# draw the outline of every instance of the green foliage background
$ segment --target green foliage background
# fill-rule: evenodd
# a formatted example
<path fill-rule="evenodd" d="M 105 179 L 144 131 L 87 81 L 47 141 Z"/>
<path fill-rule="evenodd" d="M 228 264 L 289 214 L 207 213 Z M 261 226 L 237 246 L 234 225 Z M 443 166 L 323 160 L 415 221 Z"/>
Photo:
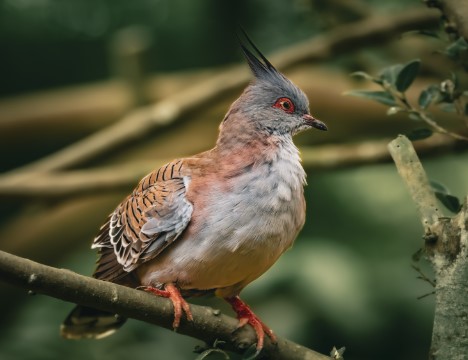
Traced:
<path fill-rule="evenodd" d="M 327 354 L 334 345 L 347 347 L 345 359 L 426 359 L 430 342 L 434 297 L 416 298 L 432 291 L 430 285 L 418 279 L 418 275 L 411 267 L 411 256 L 422 246 L 420 220 L 392 163 L 323 172 L 308 169 L 307 204 L 307 223 L 295 245 L 272 269 L 243 292 L 243 297 L 277 334 Z M 147 62 L 147 71 L 160 73 L 221 65 L 241 61 L 234 33 L 239 22 L 266 53 L 337 26 L 337 21 L 346 21 L 346 14 L 338 14 L 324 1 L 295 0 L 286 2 L 278 0 L 235 1 L 141 0 L 131 1 L 89 0 L 0 0 L 0 76 L 1 80 L 0 95 L 6 97 L 28 92 L 107 79 L 112 75 L 109 48 L 113 34 L 124 27 L 137 25 L 146 28 L 154 41 Z M 28 297 L 24 291 L 1 285 L 0 301 L 3 311 L 0 329 L 0 358 L 6 360 L 27 359 L 195 359 L 197 355 L 191 352 L 198 341 L 146 324 L 131 320 L 114 336 L 98 341 L 67 341 L 59 337 L 58 327 L 72 305 L 40 295 Z M 64 243 L 75 234 L 80 233 L 81 242 L 70 242 L 69 251 L 57 255 L 51 265 L 68 268 L 83 274 L 91 274 L 96 255 L 88 248 L 97 227 L 86 228 L 86 219 L 78 219 L 69 227 L 69 234 L 56 234 Z M 443 183 L 455 194 L 462 196 L 467 193 L 468 157 L 465 152 L 425 160 L 424 165 L 430 177 Z M 65 144 L 58 140 L 31 151 L 25 143 L 23 152 L 9 153 L 0 169 L 7 170 L 60 148 Z M 362 1 L 374 12 L 400 11 L 410 5 L 419 6 L 419 1 Z M 356 70 L 356 60 L 350 55 L 325 64 L 334 71 L 348 73 Z M 375 67 L 391 63 L 391 49 L 369 49 L 368 53 Z M 23 205 L 0 204 L 0 225 L 7 226 Z M 208 298 L 193 301 L 231 312 L 221 300 Z M 44 211 L 52 204 L 32 206 L 32 213 Z M 422 262 L 421 267 L 431 277 L 428 265 Z M 212 145 L 214 139 L 207 137 L 206 148 Z M 396 135 L 400 130 L 395 127 L 388 135 Z M 115 205 L 122 193 L 109 202 Z M 42 252 L 54 251 L 43 247 Z"/>

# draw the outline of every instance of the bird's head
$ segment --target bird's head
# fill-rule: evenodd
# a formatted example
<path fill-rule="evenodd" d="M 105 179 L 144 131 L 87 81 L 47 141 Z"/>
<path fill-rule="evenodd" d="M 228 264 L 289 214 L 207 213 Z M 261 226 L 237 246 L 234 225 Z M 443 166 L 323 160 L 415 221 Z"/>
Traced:
<path fill-rule="evenodd" d="M 322 122 L 314 118 L 310 113 L 308 100 L 304 92 L 278 71 L 273 66 L 244 33 L 246 38 L 259 57 L 255 56 L 247 47 L 246 45 L 241 43 L 241 48 L 251 70 L 254 76 L 254 79 L 233 106 L 240 112 L 248 118 L 255 122 L 256 127 L 262 131 L 266 131 L 272 134 L 289 134 L 293 135 L 301 131 L 311 128 L 315 128 L 319 130 L 327 130 L 327 126 Z"/>

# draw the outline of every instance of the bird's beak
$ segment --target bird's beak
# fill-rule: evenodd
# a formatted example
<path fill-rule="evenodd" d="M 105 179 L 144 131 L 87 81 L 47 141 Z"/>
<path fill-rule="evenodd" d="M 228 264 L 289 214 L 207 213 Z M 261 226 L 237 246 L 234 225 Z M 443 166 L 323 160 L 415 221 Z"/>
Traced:
<path fill-rule="evenodd" d="M 313 127 L 319 130 L 326 131 L 328 130 L 327 126 L 321 121 L 317 119 L 316 119 L 309 114 L 302 115 L 306 125 Z"/>

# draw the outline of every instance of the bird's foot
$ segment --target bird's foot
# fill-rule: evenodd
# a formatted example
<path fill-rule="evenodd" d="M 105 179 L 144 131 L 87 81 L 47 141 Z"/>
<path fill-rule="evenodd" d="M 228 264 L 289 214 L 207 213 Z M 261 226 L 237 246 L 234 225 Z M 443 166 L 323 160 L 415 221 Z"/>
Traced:
<path fill-rule="evenodd" d="M 265 334 L 268 335 L 273 343 L 277 343 L 277 339 L 275 335 L 271 329 L 259 319 L 246 303 L 241 300 L 239 296 L 234 296 L 236 297 L 225 298 L 226 302 L 230 303 L 233 309 L 236 313 L 239 320 L 238 328 L 245 326 L 246 324 L 250 324 L 254 329 L 257 336 L 256 355 L 262 350 L 264 344 L 264 340 Z"/>
<path fill-rule="evenodd" d="M 151 293 L 158 296 L 163 297 L 169 298 L 172 302 L 174 309 L 174 314 L 173 329 L 176 331 L 180 324 L 180 320 L 182 316 L 182 312 L 185 312 L 187 320 L 193 321 L 193 317 L 189 305 L 182 296 L 180 292 L 176 286 L 172 283 L 164 284 L 164 290 L 160 289 L 150 286 L 142 286 L 138 288 Z"/>

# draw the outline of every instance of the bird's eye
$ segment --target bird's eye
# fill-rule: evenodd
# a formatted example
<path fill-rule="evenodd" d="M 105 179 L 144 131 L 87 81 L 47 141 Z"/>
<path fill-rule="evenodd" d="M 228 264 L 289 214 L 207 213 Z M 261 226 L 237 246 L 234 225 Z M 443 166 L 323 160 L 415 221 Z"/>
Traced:
<path fill-rule="evenodd" d="M 273 107 L 278 108 L 284 111 L 289 114 L 294 112 L 295 108 L 294 105 L 290 99 L 285 97 L 280 97 L 282 98 L 277 99 Z"/>

